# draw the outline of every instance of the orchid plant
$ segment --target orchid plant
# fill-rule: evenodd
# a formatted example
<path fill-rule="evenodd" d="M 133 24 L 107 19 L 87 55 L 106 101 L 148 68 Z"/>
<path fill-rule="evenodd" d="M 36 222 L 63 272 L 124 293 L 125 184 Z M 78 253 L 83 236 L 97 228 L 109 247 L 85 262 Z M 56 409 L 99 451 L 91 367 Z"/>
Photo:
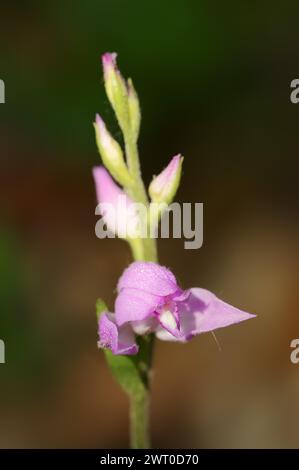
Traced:
<path fill-rule="evenodd" d="M 144 225 L 155 220 L 157 224 L 164 211 L 174 198 L 180 182 L 183 159 L 181 155 L 174 156 L 168 165 L 158 176 L 154 177 L 148 189 L 149 199 L 141 175 L 137 144 L 141 117 L 139 100 L 131 79 L 125 80 L 117 67 L 115 53 L 105 53 L 102 58 L 106 93 L 114 112 L 123 135 L 124 151 L 110 133 L 101 117 L 97 114 L 95 122 L 96 141 L 104 166 L 94 167 L 93 172 L 98 203 L 104 207 L 105 203 L 116 208 L 118 198 L 122 197 L 124 201 L 123 209 L 112 211 L 101 209 L 102 218 L 109 229 L 128 242 L 131 248 L 134 261 L 125 269 L 118 282 L 114 313 L 110 312 L 102 300 L 97 301 L 98 332 L 99 336 L 98 346 L 103 349 L 109 366 L 116 379 L 130 397 L 130 432 L 132 448 L 146 448 L 150 447 L 149 426 L 150 385 L 153 347 L 155 339 L 185 343 L 198 334 L 215 330 L 255 317 L 222 301 L 209 291 L 198 287 L 185 290 L 179 286 L 173 273 L 165 267 L 158 264 L 156 238 L 148 236 L 131 236 L 123 229 L 133 220 Z M 137 214 L 131 210 L 133 203 L 140 203 L 147 209 Z"/>

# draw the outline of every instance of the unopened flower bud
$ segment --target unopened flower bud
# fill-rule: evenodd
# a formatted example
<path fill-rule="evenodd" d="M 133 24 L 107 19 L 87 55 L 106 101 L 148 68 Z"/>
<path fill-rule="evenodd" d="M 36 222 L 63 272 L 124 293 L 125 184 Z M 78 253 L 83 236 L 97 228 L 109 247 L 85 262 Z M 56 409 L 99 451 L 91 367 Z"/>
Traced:
<path fill-rule="evenodd" d="M 99 115 L 96 115 L 96 121 L 94 124 L 95 129 L 97 146 L 101 156 L 104 164 L 109 171 L 115 179 L 117 181 L 124 186 L 130 185 L 131 181 L 131 177 L 129 173 L 128 169 L 124 160 L 124 156 L 121 148 L 117 141 L 113 138 L 107 129 L 104 122 Z"/>
<path fill-rule="evenodd" d="M 123 132 L 127 130 L 130 119 L 129 107 L 128 102 L 128 91 L 126 81 L 125 81 L 117 67 L 116 61 L 117 53 L 105 53 L 102 57 L 102 61 L 104 73 L 104 80 L 106 93 L 109 100 L 113 108 L 117 118 L 120 127 Z"/>
<path fill-rule="evenodd" d="M 170 204 L 174 197 L 178 188 L 180 181 L 183 158 L 180 154 L 173 157 L 168 165 L 158 176 L 154 177 L 149 187 L 149 194 L 153 202 Z"/>
<path fill-rule="evenodd" d="M 130 119 L 131 129 L 134 140 L 137 141 L 139 133 L 141 117 L 140 106 L 138 96 L 134 87 L 131 79 L 128 79 L 128 100 Z"/>
<path fill-rule="evenodd" d="M 93 175 L 96 189 L 96 193 L 98 204 L 96 213 L 102 215 L 103 220 L 111 234 L 114 234 L 121 238 L 130 238 L 131 234 L 137 230 L 139 221 L 139 216 L 135 209 L 134 203 L 118 185 L 117 185 L 108 172 L 103 166 L 93 167 Z"/>

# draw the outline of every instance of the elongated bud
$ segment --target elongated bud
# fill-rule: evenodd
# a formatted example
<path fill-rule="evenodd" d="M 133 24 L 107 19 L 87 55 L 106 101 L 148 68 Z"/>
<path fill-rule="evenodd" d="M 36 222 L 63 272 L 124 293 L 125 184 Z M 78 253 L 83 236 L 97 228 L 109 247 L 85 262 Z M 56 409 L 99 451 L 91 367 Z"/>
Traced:
<path fill-rule="evenodd" d="M 139 219 L 138 215 L 135 210 L 134 203 L 118 185 L 114 181 L 108 172 L 103 166 L 93 167 L 93 175 L 95 183 L 98 204 L 96 212 L 97 214 L 101 214 L 103 219 L 111 233 L 116 235 L 121 238 L 130 238 L 131 233 L 133 233 L 138 223 Z"/>
<path fill-rule="evenodd" d="M 138 96 L 134 87 L 131 79 L 128 79 L 128 100 L 130 119 L 131 129 L 133 137 L 135 141 L 136 142 L 138 138 L 140 127 L 141 116 L 140 107 Z"/>
<path fill-rule="evenodd" d="M 117 141 L 113 138 L 107 129 L 104 122 L 99 115 L 96 115 L 96 120 L 94 124 L 96 136 L 96 143 L 104 164 L 109 171 L 115 179 L 117 181 L 124 186 L 128 186 L 133 181 L 129 173 L 128 169 L 124 160 L 124 156 L 121 148 Z"/>
<path fill-rule="evenodd" d="M 124 134 L 128 130 L 128 126 L 130 122 L 130 117 L 128 101 L 128 92 L 127 85 L 124 79 L 119 71 L 117 67 L 116 61 L 117 53 L 105 53 L 102 57 L 102 61 L 104 73 L 104 80 L 106 93 L 109 100 L 113 108 L 117 118 L 120 127 Z"/>
<path fill-rule="evenodd" d="M 174 197 L 178 188 L 180 181 L 183 158 L 180 154 L 173 157 L 168 165 L 158 176 L 154 177 L 149 187 L 149 194 L 153 202 L 170 204 Z"/>

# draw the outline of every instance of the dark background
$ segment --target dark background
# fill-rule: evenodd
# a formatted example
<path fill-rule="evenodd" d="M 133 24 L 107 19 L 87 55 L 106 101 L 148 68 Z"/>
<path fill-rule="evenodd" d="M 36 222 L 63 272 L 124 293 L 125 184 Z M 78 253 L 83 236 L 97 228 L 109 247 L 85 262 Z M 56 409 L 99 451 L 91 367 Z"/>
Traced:
<path fill-rule="evenodd" d="M 0 106 L 1 173 L 0 268 L 0 336 L 6 343 L 6 365 L 0 365 L 0 447 L 120 447 L 128 445 L 128 410 L 126 398 L 112 378 L 97 347 L 95 299 L 102 296 L 112 309 L 117 279 L 131 258 L 127 245 L 121 240 L 98 240 L 94 234 L 96 202 L 90 168 L 99 162 L 92 124 L 96 112 L 100 112 L 117 138 L 121 136 L 104 93 L 100 57 L 105 51 L 118 51 L 118 63 L 124 75 L 133 77 L 142 105 L 143 116 L 140 144 L 141 162 L 146 183 L 167 164 L 171 156 L 179 152 L 185 155 L 183 180 L 176 201 L 204 202 L 204 244 L 200 250 L 184 250 L 183 240 L 159 240 L 160 261 L 175 272 L 182 285 L 207 287 L 228 302 L 258 315 L 258 319 L 217 332 L 222 349 L 220 353 L 210 333 L 199 337 L 186 345 L 156 343 L 152 411 L 153 447 L 299 447 L 299 367 L 290 363 L 290 340 L 299 337 L 298 291 L 298 149 L 299 106 L 290 103 L 290 81 L 299 77 L 298 44 L 298 2 L 124 1 L 119 0 L 43 1 L 1 1 L 0 32 L 0 77 L 6 84 L 6 103 Z"/>

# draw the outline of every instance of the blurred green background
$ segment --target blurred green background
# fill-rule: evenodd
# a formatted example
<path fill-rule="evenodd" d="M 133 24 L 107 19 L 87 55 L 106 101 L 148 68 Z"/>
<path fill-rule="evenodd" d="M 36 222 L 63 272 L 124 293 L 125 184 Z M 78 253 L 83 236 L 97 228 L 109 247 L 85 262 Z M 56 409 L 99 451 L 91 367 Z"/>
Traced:
<path fill-rule="evenodd" d="M 298 2 L 251 2 L 79 0 L 47 1 L 1 1 L 0 56 L 0 77 L 6 84 L 6 103 L 0 106 L 1 177 L 0 266 L 0 336 L 6 343 L 6 365 L 0 365 L 0 447 L 127 447 L 128 402 L 113 380 L 96 345 L 95 299 L 101 295 L 112 309 L 117 279 L 131 258 L 127 245 L 119 240 L 98 240 L 94 234 L 96 201 L 90 167 L 99 163 L 92 124 L 96 111 L 102 115 L 117 138 L 121 136 L 104 93 L 100 57 L 104 51 L 116 51 L 123 75 L 132 77 L 140 97 L 143 114 L 140 148 L 144 178 L 146 183 L 167 164 L 171 156 L 179 152 L 185 155 L 183 181 L 176 200 L 204 202 L 204 244 L 200 250 L 184 250 L 183 240 L 159 240 L 160 261 L 175 271 L 182 285 L 207 287 L 228 302 L 259 316 L 256 320 L 217 332 L 222 348 L 220 353 L 211 335 L 203 335 L 184 345 L 157 342 L 153 386 L 152 421 L 153 447 L 299 447 L 299 367 L 290 363 L 290 340 L 299 337 L 298 240 L 298 143 L 299 107 L 290 103 L 290 80 L 299 77 L 298 46 Z"/>

